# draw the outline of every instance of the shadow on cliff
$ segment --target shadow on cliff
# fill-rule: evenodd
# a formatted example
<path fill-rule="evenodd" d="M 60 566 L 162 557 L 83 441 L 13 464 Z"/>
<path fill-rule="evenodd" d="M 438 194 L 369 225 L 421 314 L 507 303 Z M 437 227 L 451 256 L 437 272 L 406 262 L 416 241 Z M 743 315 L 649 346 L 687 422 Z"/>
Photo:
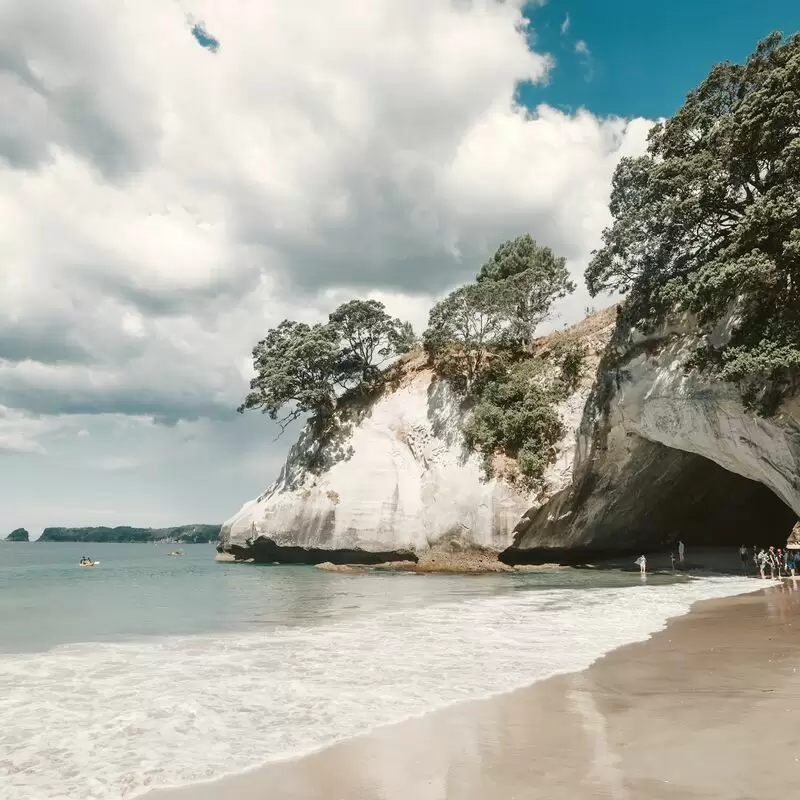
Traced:
<path fill-rule="evenodd" d="M 694 546 L 724 546 L 734 548 L 742 544 L 783 545 L 796 521 L 796 514 L 764 485 L 728 471 L 703 457 L 644 440 L 633 436 L 636 455 L 619 473 L 607 479 L 590 470 L 580 481 L 525 517 L 515 533 L 515 544 L 501 555 L 501 560 L 511 564 L 552 562 L 579 563 L 625 552 L 635 553 L 661 551 L 674 548 L 678 539 Z"/>

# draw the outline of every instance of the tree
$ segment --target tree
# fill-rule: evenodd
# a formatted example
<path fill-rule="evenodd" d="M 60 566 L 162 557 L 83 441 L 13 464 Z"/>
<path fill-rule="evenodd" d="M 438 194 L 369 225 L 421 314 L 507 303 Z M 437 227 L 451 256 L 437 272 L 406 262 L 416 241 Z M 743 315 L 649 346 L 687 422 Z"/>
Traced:
<path fill-rule="evenodd" d="M 333 413 L 342 394 L 348 390 L 374 381 L 381 373 L 380 367 L 388 360 L 414 346 L 415 338 L 409 323 L 390 318 L 381 302 L 354 300 L 340 306 L 330 315 L 328 324 L 309 325 L 285 319 L 253 348 L 253 363 L 256 374 L 250 383 L 250 391 L 238 412 L 258 408 L 280 424 L 282 432 L 293 421 L 305 413 L 324 416 Z M 289 410 L 282 418 L 278 415 L 288 406 Z"/>
<path fill-rule="evenodd" d="M 341 362 L 337 332 L 328 325 L 313 325 L 285 320 L 272 330 L 253 348 L 253 363 L 257 374 L 250 382 L 250 392 L 238 410 L 259 409 L 278 422 L 282 430 L 305 412 L 322 413 L 333 411 L 336 404 L 336 390 L 348 377 Z M 293 406 L 286 415 L 279 419 L 279 412 L 287 405 Z"/>
<path fill-rule="evenodd" d="M 800 33 L 786 40 L 777 32 L 761 42 L 745 64 L 724 63 L 715 66 L 700 86 L 689 94 L 683 107 L 669 120 L 652 128 L 646 156 L 622 159 L 614 174 L 610 207 L 614 224 L 603 233 L 603 244 L 587 267 L 586 278 L 591 294 L 610 289 L 629 293 L 624 313 L 632 324 L 650 327 L 675 311 L 692 311 L 708 333 L 726 319 L 726 337 L 710 339 L 692 363 L 741 384 L 746 400 L 769 412 L 788 388 L 796 388 L 800 356 Z"/>
<path fill-rule="evenodd" d="M 505 283 L 507 290 L 503 296 L 511 303 L 505 314 L 512 327 L 512 334 L 526 344 L 531 343 L 538 325 L 548 318 L 554 301 L 574 291 L 576 285 L 570 280 L 564 257 L 555 256 L 550 248 L 540 246 L 530 235 L 526 234 L 502 244 L 482 267 L 477 276 L 477 282 Z"/>
<path fill-rule="evenodd" d="M 564 427 L 556 405 L 562 397 L 558 374 L 546 360 L 533 359 L 520 361 L 486 380 L 477 403 L 465 427 L 465 439 L 468 446 L 484 454 L 487 476 L 492 476 L 492 458 L 497 452 L 516 459 L 519 473 L 533 485 L 540 481 L 546 468 L 554 459 L 556 453 L 555 446 L 564 434 Z"/>
<path fill-rule="evenodd" d="M 508 327 L 506 313 L 508 306 L 505 286 L 499 287 L 487 282 L 462 286 L 433 307 L 429 316 L 429 325 L 423 337 L 424 347 L 433 358 L 440 372 L 450 379 L 463 378 L 468 392 L 486 364 L 487 350 L 501 342 L 504 334 Z"/>
<path fill-rule="evenodd" d="M 392 318 L 386 313 L 384 304 L 378 301 L 354 299 L 338 307 L 329 317 L 329 325 L 341 340 L 340 356 L 343 367 L 351 369 L 361 382 L 368 383 L 380 373 L 380 367 L 389 360 L 413 347 L 415 339 L 411 325 Z"/>

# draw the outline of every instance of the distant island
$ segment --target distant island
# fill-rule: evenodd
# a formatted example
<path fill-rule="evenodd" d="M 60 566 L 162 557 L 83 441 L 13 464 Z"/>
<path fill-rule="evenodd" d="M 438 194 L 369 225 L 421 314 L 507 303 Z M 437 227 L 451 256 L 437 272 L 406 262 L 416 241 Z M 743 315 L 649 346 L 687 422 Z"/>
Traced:
<path fill-rule="evenodd" d="M 29 542 L 29 534 L 27 530 L 23 528 L 18 528 L 13 531 L 6 537 L 5 541 L 10 542 Z"/>
<path fill-rule="evenodd" d="M 43 542 L 103 542 L 120 543 L 153 542 L 205 543 L 218 541 L 221 525 L 205 525 L 199 524 L 162 528 L 138 528 L 126 526 L 110 527 L 81 527 L 77 528 L 55 527 L 46 527 L 38 541 Z"/>

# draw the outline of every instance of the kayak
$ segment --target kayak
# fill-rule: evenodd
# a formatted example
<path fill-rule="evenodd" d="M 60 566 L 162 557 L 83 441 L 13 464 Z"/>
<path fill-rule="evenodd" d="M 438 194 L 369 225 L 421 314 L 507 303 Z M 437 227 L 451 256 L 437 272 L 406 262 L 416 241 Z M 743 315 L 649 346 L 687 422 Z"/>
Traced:
<path fill-rule="evenodd" d="M 100 564 L 99 560 L 94 562 L 88 563 L 80 563 L 79 566 L 84 567 L 92 567 Z"/>

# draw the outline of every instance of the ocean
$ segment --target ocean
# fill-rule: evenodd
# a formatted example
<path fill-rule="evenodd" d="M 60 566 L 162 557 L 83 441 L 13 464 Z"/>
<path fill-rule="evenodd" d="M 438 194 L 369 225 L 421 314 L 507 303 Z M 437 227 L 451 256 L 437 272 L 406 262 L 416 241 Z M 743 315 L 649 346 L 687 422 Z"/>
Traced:
<path fill-rule="evenodd" d="M 113 800 L 136 797 L 153 788 L 202 781 L 315 750 L 332 742 L 457 702 L 504 692 L 556 674 L 582 669 L 613 648 L 648 637 L 698 600 L 753 591 L 755 582 L 734 578 L 707 578 L 687 582 L 652 576 L 643 584 L 638 575 L 574 570 L 475 576 L 388 574 L 352 575 L 322 572 L 311 567 L 265 566 L 214 562 L 212 545 L 183 545 L 184 557 L 166 556 L 176 545 L 35 543 L 0 545 L 0 800 Z M 90 570 L 77 566 L 82 554 L 101 562 Z"/>

